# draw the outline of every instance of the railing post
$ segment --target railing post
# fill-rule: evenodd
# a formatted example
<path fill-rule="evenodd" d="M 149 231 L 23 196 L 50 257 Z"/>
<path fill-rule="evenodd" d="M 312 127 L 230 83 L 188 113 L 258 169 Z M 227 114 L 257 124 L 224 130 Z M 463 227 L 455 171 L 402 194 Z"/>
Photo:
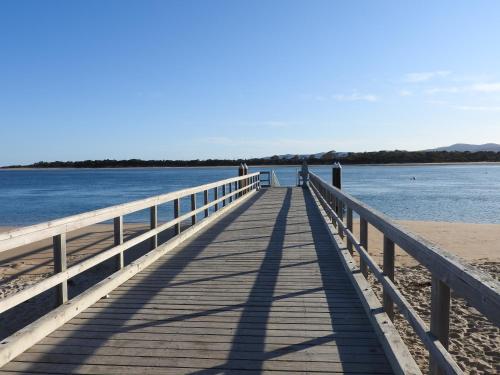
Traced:
<path fill-rule="evenodd" d="M 119 216 L 115 218 L 114 219 L 114 245 L 117 246 L 123 243 L 123 216 Z M 124 255 L 122 250 L 120 253 L 115 256 L 116 268 L 117 270 L 121 270 L 124 266 Z"/>
<path fill-rule="evenodd" d="M 66 239 L 66 234 L 64 233 L 59 235 L 53 236 L 53 244 L 54 266 L 54 273 L 59 273 L 65 271 L 67 267 Z M 68 288 L 67 279 L 59 284 L 56 288 L 56 304 L 60 305 L 64 303 L 68 300 Z"/>
<path fill-rule="evenodd" d="M 248 184 L 249 179 L 247 178 L 244 179 L 244 181 L 245 185 L 243 186 L 247 187 L 244 191 L 246 193 L 248 192 Z M 244 170 L 244 175 L 248 175 L 248 167 L 246 163 L 243 164 Z"/>
<path fill-rule="evenodd" d="M 244 175 L 244 168 L 243 163 L 241 163 L 238 169 L 238 176 L 240 176 L 240 177 Z M 237 183 L 238 190 L 242 188 L 243 187 L 243 183 L 241 179 L 237 181 L 238 185 Z M 240 192 L 237 194 L 240 198 L 243 194 L 243 192 Z"/>
<path fill-rule="evenodd" d="M 225 207 L 226 205 L 226 198 L 225 200 L 226 192 L 226 184 L 222 185 L 222 197 L 224 198 L 222 202 L 222 206 Z"/>
<path fill-rule="evenodd" d="M 197 210 L 196 209 L 196 194 L 194 193 L 192 194 L 191 195 L 191 211 Z M 192 218 L 191 216 L 191 224 L 194 225 L 196 224 L 196 214 L 193 214 Z"/>
<path fill-rule="evenodd" d="M 180 213 L 180 199 L 175 199 L 174 202 L 174 219 L 179 217 Z M 174 225 L 174 235 L 178 235 L 180 233 L 181 229 L 181 223 L 179 222 Z"/>
<path fill-rule="evenodd" d="M 431 304 L 431 314 L 430 331 L 441 343 L 445 349 L 448 349 L 449 343 L 449 326 L 450 304 L 450 288 L 445 283 L 433 276 L 432 275 Z M 430 361 L 430 374 L 435 375 L 443 373 L 431 356 Z"/>
<path fill-rule="evenodd" d="M 305 160 L 304 160 L 301 168 L 301 172 L 299 172 L 302 178 L 302 187 L 305 188 L 308 186 L 308 182 L 309 176 L 308 166 Z"/>
<path fill-rule="evenodd" d="M 395 253 L 395 246 L 393 241 L 384 235 L 383 252 L 383 270 L 385 275 L 392 281 L 394 281 L 394 275 Z M 384 291 L 383 296 L 383 303 L 384 309 L 387 314 L 392 321 L 394 318 L 394 304 L 389 294 Z"/>
<path fill-rule="evenodd" d="M 229 199 L 228 197 L 229 203 L 232 203 L 233 199 L 232 192 L 232 183 L 230 183 L 228 184 L 229 194 Z"/>
<path fill-rule="evenodd" d="M 204 205 L 206 206 L 209 202 L 209 197 L 208 190 L 204 190 L 203 194 L 204 200 Z M 209 216 L 209 208 L 205 208 L 204 213 L 205 218 Z"/>
<path fill-rule="evenodd" d="M 363 248 L 368 252 L 368 224 L 366 220 L 362 218 L 360 218 L 360 243 Z M 360 269 L 363 275 L 366 277 L 368 276 L 368 270 L 367 265 L 363 258 L 360 255 Z"/>
<path fill-rule="evenodd" d="M 347 228 L 352 234 L 353 230 L 353 211 L 349 206 L 347 209 Z M 347 248 L 352 256 L 353 253 L 353 245 L 348 236 L 347 239 Z"/>
<path fill-rule="evenodd" d="M 332 168 L 332 185 L 340 190 L 341 190 L 342 186 L 342 168 L 340 164 L 341 163 L 335 163 Z M 343 219 L 343 214 L 341 211 L 341 204 L 340 200 L 336 199 L 335 200 L 335 211 L 339 217 L 339 218 Z"/>
<path fill-rule="evenodd" d="M 218 187 L 213 188 L 214 200 L 217 200 L 218 198 Z M 215 212 L 218 211 L 219 206 L 218 203 L 215 203 L 214 208 Z"/>
<path fill-rule="evenodd" d="M 150 229 L 154 229 L 156 228 L 158 223 L 157 214 L 157 206 L 155 205 L 150 208 Z M 151 249 L 155 249 L 158 245 L 158 235 L 154 235 L 151 239 Z"/>

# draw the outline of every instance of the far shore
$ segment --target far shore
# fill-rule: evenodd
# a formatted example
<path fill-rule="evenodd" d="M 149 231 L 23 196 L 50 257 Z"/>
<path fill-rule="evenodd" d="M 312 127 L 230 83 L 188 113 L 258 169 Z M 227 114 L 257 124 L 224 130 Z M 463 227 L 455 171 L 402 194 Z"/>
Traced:
<path fill-rule="evenodd" d="M 13 168 L 7 167 L 0 167 L 0 171 L 25 170 L 106 170 L 129 169 L 175 169 L 186 168 L 206 169 L 229 168 L 238 168 L 238 165 L 221 165 L 219 166 L 184 166 L 154 167 L 148 166 L 140 167 L 110 167 L 96 168 L 86 167 L 82 168 L 66 167 L 52 167 L 46 168 L 24 167 L 17 167 Z M 397 167 L 406 166 L 437 166 L 460 165 L 500 165 L 500 162 L 444 162 L 442 163 L 390 163 L 350 164 L 341 164 L 345 166 L 360 166 L 364 167 L 375 166 L 393 166 Z M 272 165 L 262 164 L 253 165 L 251 164 L 247 166 L 254 168 L 258 167 L 267 168 L 300 168 L 303 164 Z M 308 167 L 327 167 L 333 164 L 309 164 Z"/>

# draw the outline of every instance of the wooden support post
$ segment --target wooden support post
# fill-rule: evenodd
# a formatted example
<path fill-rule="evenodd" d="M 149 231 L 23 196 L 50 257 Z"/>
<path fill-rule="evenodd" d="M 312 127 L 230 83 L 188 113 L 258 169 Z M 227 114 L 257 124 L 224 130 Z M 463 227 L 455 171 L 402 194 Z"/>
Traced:
<path fill-rule="evenodd" d="M 241 163 L 238 169 L 238 176 L 240 176 L 240 177 L 244 175 L 244 167 Z M 237 188 L 238 190 L 242 188 L 243 188 L 243 184 L 242 180 L 239 180 L 237 183 Z M 238 195 L 240 198 L 243 194 L 243 192 L 239 192 Z M 236 187 L 235 188 L 236 190 Z"/>
<path fill-rule="evenodd" d="M 393 241 L 384 235 L 383 252 L 383 269 L 384 273 L 390 280 L 394 281 L 395 252 L 395 246 Z M 384 291 L 383 296 L 383 303 L 384 309 L 387 314 L 392 321 L 394 318 L 394 304 L 388 293 Z"/>
<path fill-rule="evenodd" d="M 203 196 L 204 198 L 204 205 L 206 206 L 209 202 L 209 197 L 208 190 L 204 190 Z M 204 214 L 205 218 L 209 216 L 209 210 L 207 207 L 204 211 Z"/>
<path fill-rule="evenodd" d="M 450 301 L 450 288 L 445 283 L 433 276 L 432 275 L 431 306 L 431 314 L 430 331 L 441 343 L 448 350 L 449 342 L 449 333 Z M 431 356 L 430 361 L 430 374 L 435 375 L 443 373 Z"/>
<path fill-rule="evenodd" d="M 344 205 L 342 201 L 343 200 L 338 199 L 338 207 L 337 205 L 338 211 L 338 215 L 339 217 L 343 222 L 344 218 Z"/>
<path fill-rule="evenodd" d="M 150 229 L 154 229 L 156 228 L 158 224 L 157 211 L 157 206 L 155 205 L 150 208 Z M 155 249 L 158 245 L 158 237 L 159 236 L 155 235 L 151 238 L 150 244 L 151 243 L 150 247 L 152 248 L 150 249 Z"/>
<path fill-rule="evenodd" d="M 232 203 L 233 199 L 233 196 L 231 195 L 232 191 L 232 183 L 229 183 L 228 185 L 230 197 L 229 195 L 229 203 Z"/>
<path fill-rule="evenodd" d="M 117 246 L 123 243 L 123 216 L 119 216 L 115 218 L 114 219 L 114 245 Z M 117 254 L 115 258 L 116 270 L 121 270 L 124 266 L 124 256 L 123 251 L 118 254 Z"/>
<path fill-rule="evenodd" d="M 191 194 L 191 211 L 197 210 L 196 209 L 196 194 L 194 193 L 195 194 Z M 196 214 L 194 214 L 191 218 L 191 224 L 194 225 L 196 224 Z"/>
<path fill-rule="evenodd" d="M 53 236 L 53 244 L 54 266 L 54 273 L 59 273 L 65 271 L 67 267 L 66 240 L 66 234 L 64 233 L 59 235 Z M 68 288 L 67 279 L 59 284 L 56 288 L 56 304 L 60 305 L 64 303 L 68 300 Z"/>
<path fill-rule="evenodd" d="M 214 200 L 217 200 L 218 198 L 218 187 L 213 188 Z M 215 212 L 217 212 L 219 207 L 218 203 L 215 203 L 214 208 Z"/>
<path fill-rule="evenodd" d="M 347 211 L 347 228 L 352 234 L 353 228 L 353 210 L 350 208 L 348 208 Z M 353 245 L 348 236 L 347 239 L 347 248 L 351 254 L 352 256 L 353 252 Z"/>
<path fill-rule="evenodd" d="M 222 197 L 225 198 L 226 194 L 226 184 L 222 185 Z M 223 207 L 227 206 L 226 205 L 226 199 L 223 199 L 222 204 Z"/>
<path fill-rule="evenodd" d="M 360 243 L 363 248 L 367 251 L 368 251 L 368 224 L 366 220 L 362 218 L 360 218 Z M 360 269 L 363 275 L 366 277 L 368 276 L 368 269 L 366 264 L 364 260 L 360 256 Z"/>
<path fill-rule="evenodd" d="M 335 163 L 332 168 L 332 185 L 337 188 L 340 189 L 342 188 L 342 168 L 340 164 L 341 163 Z M 340 211 L 339 204 L 340 203 L 338 199 L 335 199 L 335 208 L 334 206 L 335 211 L 340 218 L 342 218 L 342 215 Z"/>
<path fill-rule="evenodd" d="M 178 218 L 180 214 L 180 199 L 175 199 L 174 202 L 174 218 Z M 174 235 L 178 235 L 181 231 L 181 223 L 179 222 L 174 225 Z"/>

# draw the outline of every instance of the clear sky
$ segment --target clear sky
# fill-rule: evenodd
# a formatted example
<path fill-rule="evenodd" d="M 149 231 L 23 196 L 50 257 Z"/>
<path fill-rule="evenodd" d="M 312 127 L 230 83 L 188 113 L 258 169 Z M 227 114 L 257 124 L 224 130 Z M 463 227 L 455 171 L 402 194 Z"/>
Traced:
<path fill-rule="evenodd" d="M 306 153 L 330 150 L 347 151 L 394 149 L 416 150 L 462 142 L 473 143 L 500 142 L 500 1 L 459 0 L 443 1 L 319 1 L 315 0 L 215 1 L 123 1 L 46 1 L 2 0 L 0 4 L 0 165 L 38 161 L 96 159 L 105 158 L 182 159 L 218 157 L 225 158 L 264 156 L 280 153 Z"/>

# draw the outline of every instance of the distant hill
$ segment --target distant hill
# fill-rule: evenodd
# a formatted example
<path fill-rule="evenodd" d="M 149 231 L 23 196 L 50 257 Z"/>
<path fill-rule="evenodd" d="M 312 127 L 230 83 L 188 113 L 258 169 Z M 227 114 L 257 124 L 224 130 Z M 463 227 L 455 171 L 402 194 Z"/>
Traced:
<path fill-rule="evenodd" d="M 421 151 L 407 151 L 401 150 L 366 152 L 339 152 L 333 151 L 304 155 L 297 154 L 277 155 L 265 158 L 232 159 L 180 160 L 143 160 L 139 159 L 117 160 L 97 160 L 38 162 L 28 165 L 22 165 L 0 166 L 0 169 L 5 168 L 124 168 L 147 167 L 193 167 L 226 166 L 237 166 L 244 162 L 250 166 L 265 165 L 300 165 L 304 160 L 311 165 L 330 165 L 339 160 L 342 164 L 394 164 L 417 163 L 447 163 L 492 162 L 500 163 L 500 145 L 496 144 L 488 145 L 454 145 L 444 148 Z M 466 147 L 466 151 L 453 151 L 453 147 Z M 487 151 L 468 151 L 475 150 L 472 146 L 478 148 L 485 147 Z"/>
<path fill-rule="evenodd" d="M 292 160 L 297 159 L 302 160 L 311 159 L 315 159 L 319 160 L 326 159 L 340 158 L 345 156 L 349 153 L 345 152 L 336 152 L 335 150 L 331 150 L 331 151 L 315 153 L 316 154 L 291 154 L 275 155 L 271 157 L 267 157 L 263 159 L 270 159 L 270 158 L 282 160 Z"/>
<path fill-rule="evenodd" d="M 445 147 L 440 147 L 432 149 L 426 150 L 424 151 L 437 151 L 458 152 L 500 152 L 500 144 L 490 143 L 479 145 L 458 143 Z"/>

